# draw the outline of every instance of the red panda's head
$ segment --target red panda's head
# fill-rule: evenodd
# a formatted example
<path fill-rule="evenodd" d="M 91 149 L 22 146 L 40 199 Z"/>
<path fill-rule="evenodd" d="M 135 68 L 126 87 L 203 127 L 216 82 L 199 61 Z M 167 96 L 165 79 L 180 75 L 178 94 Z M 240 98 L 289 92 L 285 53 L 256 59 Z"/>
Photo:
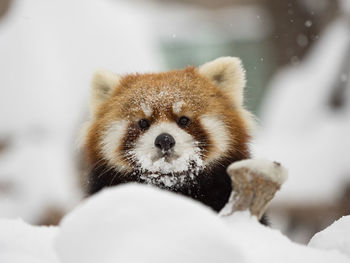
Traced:
<path fill-rule="evenodd" d="M 194 178 L 202 171 L 211 169 L 215 166 L 224 166 L 234 161 L 249 157 L 248 145 L 251 117 L 243 107 L 243 89 L 245 85 L 244 71 L 238 58 L 224 57 L 205 64 L 198 68 L 190 67 L 184 69 L 154 74 L 135 74 L 120 76 L 111 73 L 103 72 L 97 73 L 93 79 L 91 107 L 91 117 L 84 140 L 85 150 L 90 164 L 95 167 L 102 165 L 115 172 L 119 176 L 137 174 L 139 180 L 171 187 L 187 182 L 187 178 Z"/>

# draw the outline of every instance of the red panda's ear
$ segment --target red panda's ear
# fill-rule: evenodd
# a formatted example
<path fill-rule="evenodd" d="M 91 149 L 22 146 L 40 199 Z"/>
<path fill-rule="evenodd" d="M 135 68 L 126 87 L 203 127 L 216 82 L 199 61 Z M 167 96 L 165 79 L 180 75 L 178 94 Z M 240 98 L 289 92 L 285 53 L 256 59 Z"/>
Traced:
<path fill-rule="evenodd" d="M 91 86 L 91 93 L 90 108 L 92 113 L 95 113 L 99 105 L 109 98 L 114 88 L 119 84 L 120 80 L 120 76 L 114 73 L 104 70 L 100 70 L 95 73 L 92 79 Z"/>
<path fill-rule="evenodd" d="M 199 71 L 201 75 L 208 78 L 218 86 L 227 94 L 229 95 L 235 104 L 235 105 L 240 106 L 243 104 L 243 90 L 245 86 L 246 82 L 245 77 L 245 71 L 243 67 L 240 59 L 235 57 L 220 57 L 199 67 Z"/>

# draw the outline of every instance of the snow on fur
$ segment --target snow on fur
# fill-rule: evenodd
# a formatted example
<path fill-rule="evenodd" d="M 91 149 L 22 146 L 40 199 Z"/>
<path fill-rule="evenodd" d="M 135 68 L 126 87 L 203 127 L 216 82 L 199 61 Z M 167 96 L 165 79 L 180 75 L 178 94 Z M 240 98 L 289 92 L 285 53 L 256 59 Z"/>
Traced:
<path fill-rule="evenodd" d="M 246 159 L 232 164 L 228 167 L 228 171 L 232 171 L 237 170 L 243 168 L 249 169 L 251 171 L 257 173 L 262 176 L 274 182 L 279 185 L 281 185 L 286 181 L 287 177 L 287 170 L 278 163 L 262 159 Z"/>

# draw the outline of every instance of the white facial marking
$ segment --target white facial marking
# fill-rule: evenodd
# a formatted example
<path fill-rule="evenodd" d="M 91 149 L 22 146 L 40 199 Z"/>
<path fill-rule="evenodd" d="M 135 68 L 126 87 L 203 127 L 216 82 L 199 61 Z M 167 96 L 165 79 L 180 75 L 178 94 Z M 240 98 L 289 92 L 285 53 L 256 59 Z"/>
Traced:
<path fill-rule="evenodd" d="M 111 124 L 106 130 L 101 143 L 101 147 L 103 156 L 112 164 L 118 162 L 120 158 L 117 153 L 116 150 L 120 145 L 122 141 L 122 139 L 125 134 L 127 128 L 128 122 L 124 120 L 120 120 L 122 121 L 116 121 Z"/>
<path fill-rule="evenodd" d="M 198 144 L 192 136 L 177 126 L 175 123 L 167 122 L 163 123 L 152 125 L 149 130 L 144 133 L 138 140 L 134 149 L 131 153 L 133 157 L 140 165 L 142 169 L 152 173 L 160 173 L 164 174 L 181 172 L 189 170 L 189 164 L 194 162 L 198 168 L 198 169 L 203 166 L 202 159 L 199 152 Z M 172 156 L 169 160 L 165 160 L 165 157 L 159 157 L 159 148 L 156 148 L 154 143 L 157 136 L 163 133 L 167 133 L 174 137 L 175 143 Z"/>
<path fill-rule="evenodd" d="M 144 103 L 141 103 L 141 108 L 144 113 L 147 117 L 150 117 L 152 114 L 152 110 L 149 106 Z"/>
<path fill-rule="evenodd" d="M 208 156 L 208 160 L 212 159 L 219 153 L 221 154 L 227 151 L 229 147 L 230 141 L 230 136 L 225 124 L 217 117 L 213 116 L 203 116 L 199 118 L 201 122 L 204 127 L 209 134 L 211 140 L 216 149 L 212 154 Z"/>
<path fill-rule="evenodd" d="M 173 105 L 172 110 L 173 108 L 173 113 L 178 114 L 180 113 L 181 109 L 184 104 L 184 102 L 182 101 L 177 101 L 179 102 L 175 102 Z"/>

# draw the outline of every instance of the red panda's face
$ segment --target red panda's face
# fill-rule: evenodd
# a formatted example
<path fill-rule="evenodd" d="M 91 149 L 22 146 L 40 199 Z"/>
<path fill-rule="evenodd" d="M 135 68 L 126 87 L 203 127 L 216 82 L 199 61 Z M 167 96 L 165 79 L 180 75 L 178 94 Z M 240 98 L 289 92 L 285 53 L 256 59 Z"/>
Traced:
<path fill-rule="evenodd" d="M 151 182 L 155 180 L 163 180 L 165 185 L 173 183 L 165 175 L 170 175 L 180 181 L 187 177 L 194 177 L 202 170 L 214 164 L 220 164 L 223 160 L 244 154 L 248 154 L 247 143 L 248 137 L 248 116 L 240 104 L 242 99 L 233 97 L 240 95 L 230 93 L 219 85 L 225 80 L 232 86 L 225 72 L 218 72 L 212 76 L 207 71 L 211 71 L 204 66 L 200 69 L 190 68 L 177 71 L 171 71 L 166 73 L 130 75 L 120 78 L 116 78 L 112 90 L 106 89 L 106 83 L 103 83 L 93 107 L 93 115 L 85 141 L 85 147 L 91 164 L 96 165 L 100 162 L 107 163 L 110 168 L 122 172 L 131 172 L 136 171 Z"/>

